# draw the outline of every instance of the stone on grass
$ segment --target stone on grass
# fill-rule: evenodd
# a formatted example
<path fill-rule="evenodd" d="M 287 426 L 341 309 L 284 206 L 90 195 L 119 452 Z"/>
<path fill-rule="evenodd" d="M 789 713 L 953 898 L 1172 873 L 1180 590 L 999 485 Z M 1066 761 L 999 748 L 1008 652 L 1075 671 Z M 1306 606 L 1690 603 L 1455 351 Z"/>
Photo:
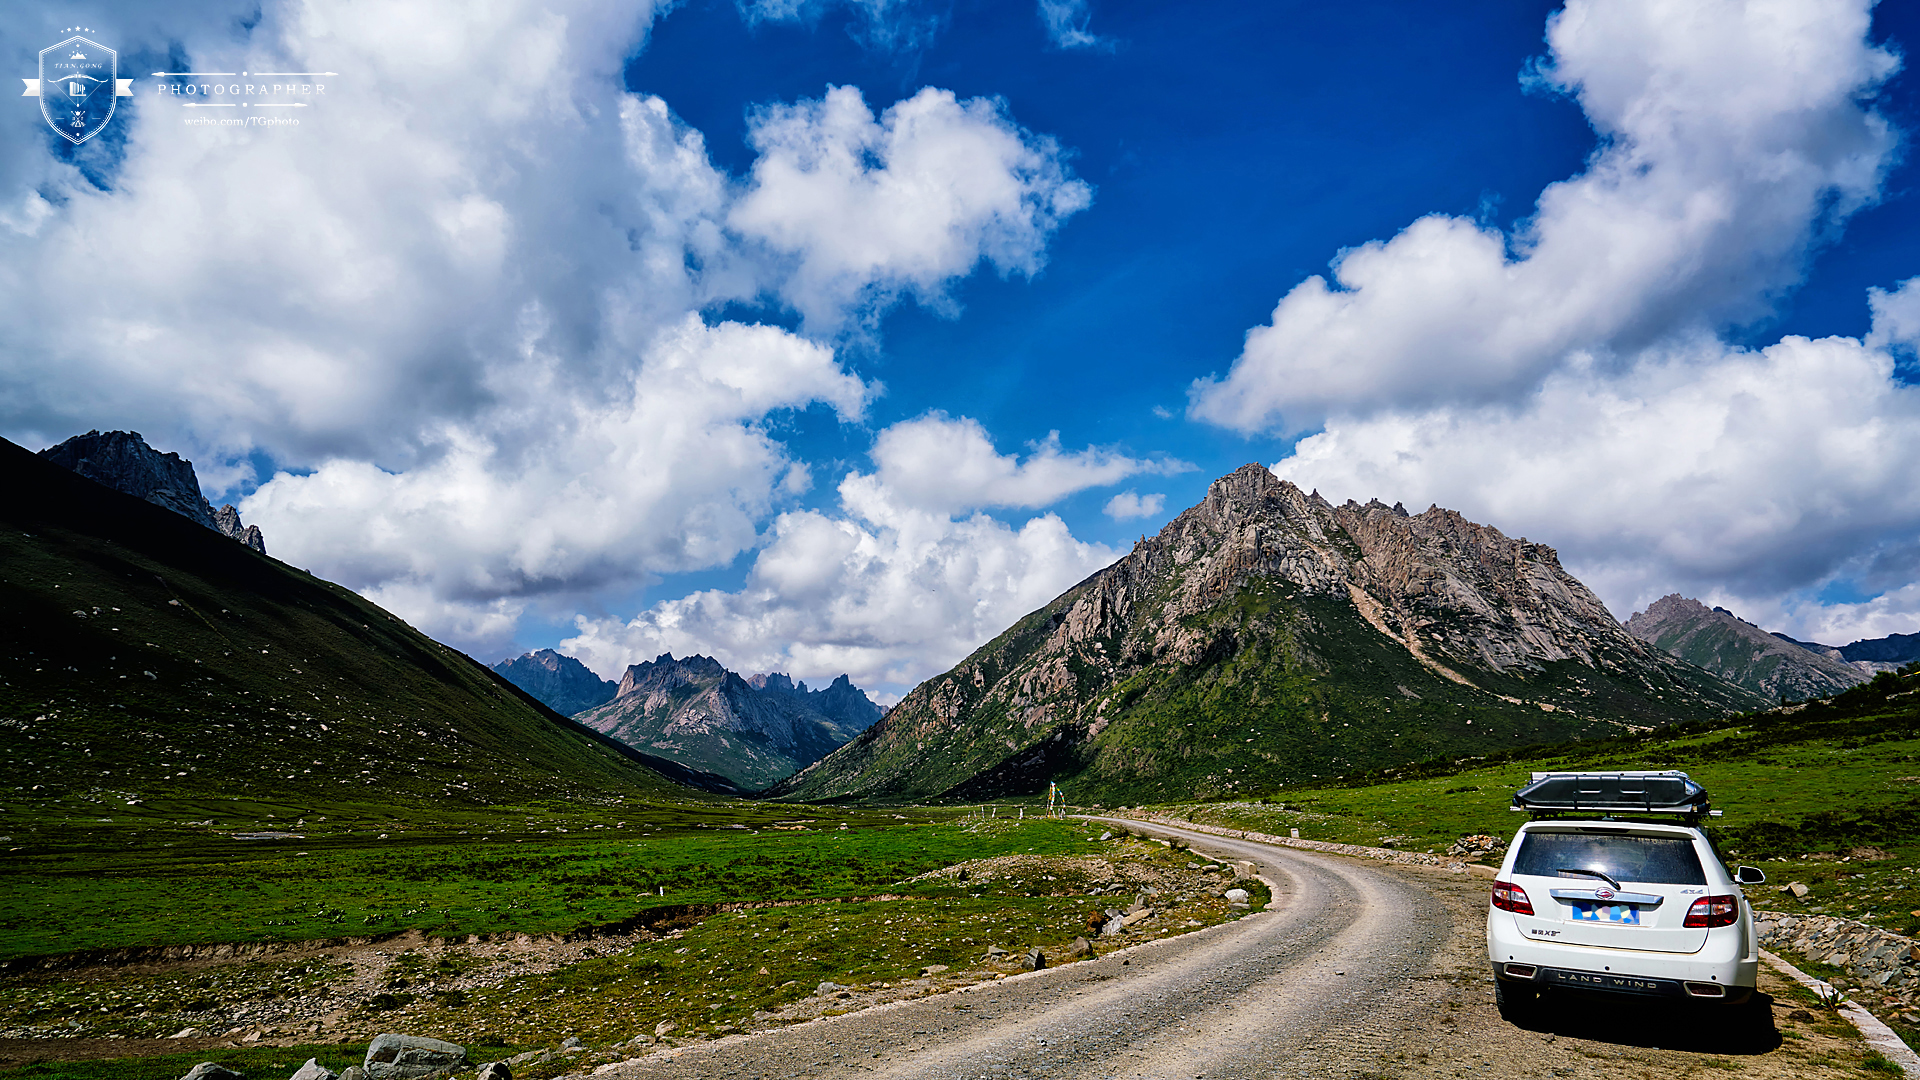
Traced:
<path fill-rule="evenodd" d="M 950 969 L 949 965 L 941 964 L 930 964 L 922 967 L 919 973 L 921 977 L 928 977 L 946 972 Z"/>
<path fill-rule="evenodd" d="M 818 984 L 815 992 L 816 996 L 824 996 L 851 989 L 847 986 L 830 981 L 824 981 Z"/>
<path fill-rule="evenodd" d="M 1781 888 L 1781 892 L 1792 896 L 1797 899 L 1806 897 L 1810 891 L 1809 887 L 1801 882 L 1795 881 Z"/>
<path fill-rule="evenodd" d="M 1118 935 L 1125 927 L 1125 915 L 1116 914 L 1106 921 L 1099 932 L 1104 936 Z"/>
<path fill-rule="evenodd" d="M 318 1064 L 316 1059 L 310 1057 L 292 1076 L 289 1080 L 339 1080 L 339 1075 L 332 1070 Z"/>
<path fill-rule="evenodd" d="M 1076 937 L 1068 947 L 1067 952 L 1070 957 L 1077 958 L 1090 957 L 1094 955 L 1094 949 L 1090 941 L 1084 937 Z"/>
<path fill-rule="evenodd" d="M 243 1080 L 243 1074 L 212 1062 L 202 1062 L 193 1067 L 181 1080 Z"/>
<path fill-rule="evenodd" d="M 384 1033 L 375 1037 L 369 1045 L 363 1067 L 368 1080 L 422 1080 L 452 1072 L 466 1064 L 465 1049 L 459 1045 L 426 1037 Z"/>
<path fill-rule="evenodd" d="M 990 958 L 1008 955 L 1008 951 L 996 945 L 989 945 L 986 951 L 986 956 Z"/>
<path fill-rule="evenodd" d="M 1247 904 L 1250 900 L 1250 895 L 1247 890 L 1239 888 L 1232 888 L 1225 891 L 1224 898 L 1231 904 Z"/>
<path fill-rule="evenodd" d="M 662 1021 L 655 1026 L 654 1033 L 656 1037 L 662 1037 L 677 1029 L 677 1025 L 670 1021 Z"/>
<path fill-rule="evenodd" d="M 186 1027 L 170 1036 L 169 1039 L 192 1038 L 204 1037 L 204 1032 L 197 1028 L 193 1027 Z"/>
<path fill-rule="evenodd" d="M 1027 953 L 1024 959 L 1024 966 L 1030 970 L 1041 970 L 1047 968 L 1047 959 L 1043 951 L 1038 948 L 1034 948 Z"/>
<path fill-rule="evenodd" d="M 514 1080 L 510 1067 L 504 1062 L 490 1062 L 482 1065 L 476 1073 L 475 1080 Z"/>
<path fill-rule="evenodd" d="M 340 1080 L 367 1080 L 365 1072 L 363 1068 L 359 1066 L 349 1066 L 341 1075 Z"/>

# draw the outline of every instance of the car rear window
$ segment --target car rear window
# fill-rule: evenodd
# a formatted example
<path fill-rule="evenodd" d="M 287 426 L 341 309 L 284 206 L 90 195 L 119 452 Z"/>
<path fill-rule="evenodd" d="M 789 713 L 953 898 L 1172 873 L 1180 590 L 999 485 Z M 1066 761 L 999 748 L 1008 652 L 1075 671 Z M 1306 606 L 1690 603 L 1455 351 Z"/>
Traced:
<path fill-rule="evenodd" d="M 1534 876 L 1579 878 L 1598 881 L 1590 876 L 1567 872 L 1571 870 L 1597 870 L 1623 883 L 1687 885 L 1706 885 L 1704 870 L 1691 840 L 1683 837 L 1656 837 L 1613 834 L 1530 832 L 1525 835 L 1514 866 L 1514 873 Z"/>

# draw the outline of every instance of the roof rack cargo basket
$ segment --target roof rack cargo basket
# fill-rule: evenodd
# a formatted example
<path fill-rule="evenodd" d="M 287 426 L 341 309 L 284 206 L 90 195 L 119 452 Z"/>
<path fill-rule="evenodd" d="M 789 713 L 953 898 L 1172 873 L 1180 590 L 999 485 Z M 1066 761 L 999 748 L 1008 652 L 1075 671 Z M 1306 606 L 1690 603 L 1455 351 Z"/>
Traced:
<path fill-rule="evenodd" d="M 1719 814 L 1709 810 L 1709 798 L 1705 789 L 1681 771 L 1625 771 L 1617 772 L 1532 772 L 1531 782 L 1513 794 L 1513 809 L 1540 817 L 1567 814 L 1593 814 L 1674 815 L 1690 818 Z"/>

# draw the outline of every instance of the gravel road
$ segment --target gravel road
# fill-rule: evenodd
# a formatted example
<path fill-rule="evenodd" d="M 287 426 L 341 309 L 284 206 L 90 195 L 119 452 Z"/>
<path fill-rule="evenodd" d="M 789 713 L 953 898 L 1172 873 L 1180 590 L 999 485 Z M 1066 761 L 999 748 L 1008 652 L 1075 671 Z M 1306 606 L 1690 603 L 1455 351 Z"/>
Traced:
<path fill-rule="evenodd" d="M 1275 890 L 1271 908 L 1207 930 L 1133 947 L 1092 960 L 777 1030 L 665 1051 L 603 1068 L 595 1079 L 865 1077 L 991 1080 L 1106 1078 L 1220 1078 L 1660 1075 L 1802 1077 L 1855 1074 L 1847 1039 L 1811 1028 L 1749 1046 L 1671 1006 L 1605 1003 L 1530 1029 L 1504 1023 L 1493 1009 L 1484 956 L 1485 881 L 1440 869 L 1361 862 L 1128 821 L 1131 829 L 1184 836 L 1202 851 L 1255 862 Z"/>

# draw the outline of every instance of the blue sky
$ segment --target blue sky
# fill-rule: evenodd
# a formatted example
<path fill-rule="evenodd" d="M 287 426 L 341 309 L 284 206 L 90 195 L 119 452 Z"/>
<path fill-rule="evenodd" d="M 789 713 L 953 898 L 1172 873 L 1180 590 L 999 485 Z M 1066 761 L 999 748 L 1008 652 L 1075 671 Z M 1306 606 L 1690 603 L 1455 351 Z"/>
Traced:
<path fill-rule="evenodd" d="M 1215 477 L 1251 460 L 1331 497 L 1431 503 L 1547 544 L 1621 616 L 1670 591 L 1701 597 L 1798 637 L 1836 642 L 1920 629 L 1920 394 L 1912 386 L 1920 323 L 1913 133 L 1920 111 L 1906 58 L 1920 29 L 1910 7 L 1825 0 L 1727 4 L 1288 5 L 766 0 L 677 3 L 288 4 L 48 5 L 0 28 L 21 77 L 68 26 L 89 26 L 141 78 L 108 132 L 75 151 L 48 132 L 31 98 L 7 116 L 1 167 L 0 434 L 36 449 L 87 428 L 132 428 L 195 459 L 207 484 L 266 530 L 270 552 L 353 587 L 483 660 L 556 644 L 607 674 L 668 648 L 817 680 L 845 671 L 888 698 L 939 670 L 1194 503 Z M 148 71 L 338 71 L 292 129 L 205 128 Z"/>

